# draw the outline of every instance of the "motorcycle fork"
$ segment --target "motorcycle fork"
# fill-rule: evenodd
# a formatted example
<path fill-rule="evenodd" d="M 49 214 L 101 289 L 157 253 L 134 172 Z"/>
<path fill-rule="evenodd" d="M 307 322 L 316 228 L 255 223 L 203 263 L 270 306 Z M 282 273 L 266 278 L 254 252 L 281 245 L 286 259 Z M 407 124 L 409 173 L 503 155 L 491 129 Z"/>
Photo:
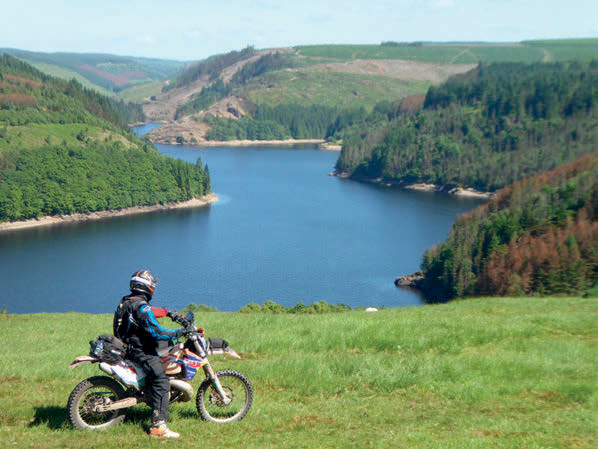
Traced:
<path fill-rule="evenodd" d="M 216 374 L 212 368 L 207 358 L 207 354 L 200 345 L 196 336 L 191 337 L 198 354 L 205 360 L 205 364 L 203 365 L 203 369 L 207 379 L 209 379 L 212 383 L 217 392 L 220 396 L 224 404 L 227 405 L 232 402 L 232 398 L 229 397 L 224 390 L 221 383 L 218 378 Z"/>
<path fill-rule="evenodd" d="M 203 367 L 203 369 L 207 378 L 210 379 L 214 387 L 220 396 L 224 404 L 227 405 L 233 400 L 229 397 L 224 390 L 221 383 L 216 374 L 206 359 L 206 363 Z"/>

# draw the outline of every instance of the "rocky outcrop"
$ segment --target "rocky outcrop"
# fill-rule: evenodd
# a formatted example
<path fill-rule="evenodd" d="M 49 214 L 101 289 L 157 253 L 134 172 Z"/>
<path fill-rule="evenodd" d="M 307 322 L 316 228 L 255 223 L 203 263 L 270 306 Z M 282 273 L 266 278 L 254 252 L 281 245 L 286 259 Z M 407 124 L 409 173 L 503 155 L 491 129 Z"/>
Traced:
<path fill-rule="evenodd" d="M 412 190 L 428 192 L 442 192 L 458 196 L 485 199 L 489 199 L 494 196 L 494 192 L 484 192 L 476 190 L 472 188 L 464 188 L 453 185 L 442 185 L 423 183 L 408 183 L 380 177 L 376 178 L 371 178 L 353 175 L 347 172 L 341 172 L 335 171 L 333 175 L 342 178 L 349 178 L 356 181 L 376 184 L 388 187 L 397 187 Z"/>
<path fill-rule="evenodd" d="M 446 295 L 443 291 L 441 286 L 435 285 L 429 279 L 425 277 L 425 273 L 422 271 L 417 271 L 417 272 L 407 275 L 397 277 L 394 282 L 397 287 L 411 290 L 415 290 L 421 294 L 423 299 L 426 303 L 442 303 L 448 301 Z"/>
<path fill-rule="evenodd" d="M 394 283 L 398 287 L 405 288 L 409 288 L 419 290 L 423 290 L 425 279 L 423 271 L 419 271 L 412 274 L 401 276 L 395 279 Z"/>

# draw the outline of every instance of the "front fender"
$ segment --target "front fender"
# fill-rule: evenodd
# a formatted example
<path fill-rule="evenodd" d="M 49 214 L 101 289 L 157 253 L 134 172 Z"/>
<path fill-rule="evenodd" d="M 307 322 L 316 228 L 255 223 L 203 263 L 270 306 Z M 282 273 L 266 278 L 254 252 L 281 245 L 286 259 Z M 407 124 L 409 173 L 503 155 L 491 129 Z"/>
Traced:
<path fill-rule="evenodd" d="M 90 363 L 94 363 L 100 361 L 95 357 L 87 355 L 83 355 L 85 356 L 80 356 L 75 358 L 74 360 L 69 366 L 70 369 L 74 369 L 82 364 L 90 362 Z"/>

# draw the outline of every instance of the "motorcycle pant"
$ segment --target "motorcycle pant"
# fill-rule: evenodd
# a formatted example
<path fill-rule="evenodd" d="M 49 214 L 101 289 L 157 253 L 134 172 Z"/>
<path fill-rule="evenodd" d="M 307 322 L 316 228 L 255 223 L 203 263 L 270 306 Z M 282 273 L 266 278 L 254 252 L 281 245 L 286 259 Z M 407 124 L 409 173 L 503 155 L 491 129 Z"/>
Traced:
<path fill-rule="evenodd" d="M 159 356 L 147 354 L 139 349 L 132 349 L 128 355 L 135 362 L 139 364 L 146 374 L 146 382 L 145 393 L 148 399 L 148 404 L 153 410 L 153 419 L 167 421 L 169 413 L 169 399 L 170 383 L 163 367 Z"/>

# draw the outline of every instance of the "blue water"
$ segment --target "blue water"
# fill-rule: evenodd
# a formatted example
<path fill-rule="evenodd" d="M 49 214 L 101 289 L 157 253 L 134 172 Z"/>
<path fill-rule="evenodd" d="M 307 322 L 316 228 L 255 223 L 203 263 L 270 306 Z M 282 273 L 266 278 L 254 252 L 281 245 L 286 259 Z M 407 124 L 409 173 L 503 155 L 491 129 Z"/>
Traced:
<path fill-rule="evenodd" d="M 126 294 L 130 274 L 139 268 L 149 268 L 160 280 L 153 303 L 176 309 L 193 302 L 214 306 L 223 311 L 234 311 L 250 302 L 274 301 L 286 305 L 324 300 L 330 303 L 342 302 L 351 306 L 405 306 L 421 304 L 421 299 L 416 293 L 396 288 L 392 283 L 396 276 L 418 270 L 424 249 L 445 238 L 455 217 L 481 203 L 477 200 L 461 199 L 442 194 L 415 192 L 380 187 L 327 176 L 333 169 L 338 153 L 309 149 L 249 148 L 205 148 L 159 145 L 158 149 L 165 154 L 193 162 L 199 157 L 209 166 L 213 189 L 221 201 L 209 207 L 116 218 L 98 222 L 64 225 L 0 234 L 0 306 L 12 313 L 47 312 L 112 312 L 121 296 Z M 136 132 L 148 132 L 146 126 Z"/>

